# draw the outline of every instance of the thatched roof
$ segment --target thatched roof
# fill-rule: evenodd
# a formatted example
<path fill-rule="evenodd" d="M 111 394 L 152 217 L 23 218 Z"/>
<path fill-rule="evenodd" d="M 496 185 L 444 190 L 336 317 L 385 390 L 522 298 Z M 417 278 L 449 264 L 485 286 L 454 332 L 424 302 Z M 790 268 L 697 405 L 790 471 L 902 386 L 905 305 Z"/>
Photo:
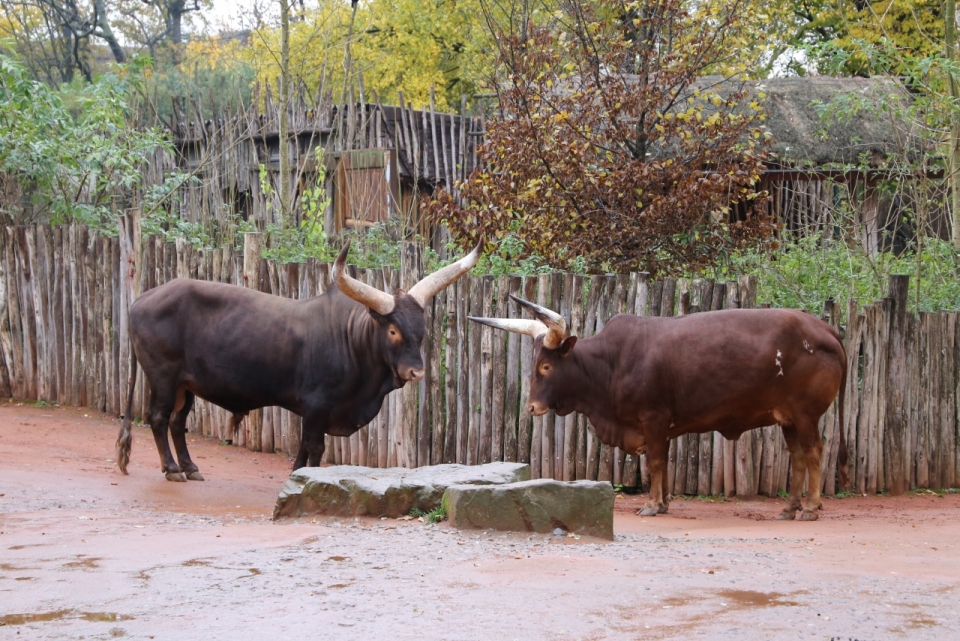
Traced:
<path fill-rule="evenodd" d="M 911 96 L 895 77 L 860 78 L 815 76 L 774 78 L 752 81 L 716 76 L 701 77 L 683 91 L 677 104 L 685 104 L 687 97 L 697 91 L 714 91 L 722 95 L 744 89 L 750 101 L 758 101 L 767 112 L 763 125 L 772 136 L 771 166 L 797 168 L 837 168 L 842 165 L 859 164 L 861 156 L 866 153 L 873 167 L 882 167 L 889 156 L 904 152 L 915 154 L 921 151 L 920 142 L 910 131 L 911 123 L 898 120 L 891 114 L 900 110 L 881 111 L 879 107 L 883 103 L 906 106 Z M 817 106 L 839 103 L 844 104 L 842 109 L 833 109 L 822 118 Z M 628 82 L 635 81 L 635 76 L 626 76 Z"/>
<path fill-rule="evenodd" d="M 854 163 L 865 153 L 870 156 L 874 166 L 883 166 L 885 157 L 904 151 L 918 151 L 918 143 L 906 134 L 909 124 L 891 120 L 891 114 L 878 109 L 882 101 L 909 101 L 909 96 L 898 79 L 887 77 L 861 78 L 839 78 L 820 76 L 776 78 L 747 82 L 748 91 L 755 96 L 763 92 L 767 97 L 760 101 L 767 113 L 766 127 L 773 137 L 772 151 L 778 164 L 795 166 L 808 163 L 816 167 Z M 850 99 L 844 103 L 862 106 L 840 116 L 821 118 L 816 105 L 830 103 L 842 97 Z"/>

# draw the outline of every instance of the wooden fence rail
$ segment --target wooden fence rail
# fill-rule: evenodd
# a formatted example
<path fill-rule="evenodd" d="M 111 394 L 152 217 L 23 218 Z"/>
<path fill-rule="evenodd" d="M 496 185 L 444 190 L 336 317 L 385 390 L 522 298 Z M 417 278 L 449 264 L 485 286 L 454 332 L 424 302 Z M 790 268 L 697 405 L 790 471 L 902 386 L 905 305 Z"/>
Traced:
<path fill-rule="evenodd" d="M 756 305 L 756 277 L 744 276 L 735 281 L 669 279 L 653 282 L 643 274 L 588 276 L 555 273 L 535 276 L 467 276 L 435 297 L 426 309 L 425 380 L 388 396 L 378 417 L 351 437 L 328 437 L 324 462 L 379 467 L 455 463 L 475 464 L 501 460 L 530 462 L 533 477 L 606 480 L 628 487 L 648 486 L 646 461 L 598 443 L 588 419 L 580 415 L 532 417 L 521 408 L 528 392 L 533 340 L 467 322 L 467 315 L 517 317 L 518 311 L 506 295 L 516 294 L 560 311 L 578 336 L 593 336 L 617 313 L 669 316 Z M 329 286 L 330 266 L 316 262 L 281 264 L 260 259 L 254 234 L 242 254 L 229 246 L 209 252 L 141 236 L 135 221 L 122 221 L 120 238 L 105 238 L 81 226 L 0 228 L 0 396 L 95 408 L 114 415 L 122 413 L 129 373 L 128 304 L 140 293 L 179 276 L 250 286 L 281 297 L 304 298 L 319 295 Z M 835 403 L 820 423 L 824 441 L 823 492 L 835 494 L 839 430 L 843 428 L 849 449 L 851 488 L 858 492 L 956 487 L 960 481 L 958 325 L 956 312 L 909 314 L 906 309 L 907 277 L 893 277 L 890 297 L 862 308 L 855 300 L 826 303 L 822 318 L 842 330 L 849 364 L 844 425 L 840 425 Z M 788 488 L 789 454 L 779 428 L 771 425 L 726 442 L 718 433 L 685 435 L 671 442 L 668 475 L 672 494 L 772 495 Z M 188 425 L 192 430 L 254 450 L 294 455 L 299 445 L 299 417 L 273 406 L 253 413 L 234 432 L 228 412 L 198 399 Z M 417 276 L 415 250 L 407 247 L 404 269 L 352 270 L 356 277 L 388 292 Z M 142 373 L 138 377 L 133 416 L 143 418 L 147 392 Z"/>

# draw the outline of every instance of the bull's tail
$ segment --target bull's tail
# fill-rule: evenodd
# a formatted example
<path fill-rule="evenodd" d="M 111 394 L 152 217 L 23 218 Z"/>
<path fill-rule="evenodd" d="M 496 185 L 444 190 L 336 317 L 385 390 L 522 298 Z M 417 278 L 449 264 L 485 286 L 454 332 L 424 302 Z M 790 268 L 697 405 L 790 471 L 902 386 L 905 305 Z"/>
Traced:
<path fill-rule="evenodd" d="M 841 342 L 841 353 L 843 356 L 842 376 L 840 384 L 838 399 L 839 435 L 838 464 L 840 487 L 841 490 L 847 490 L 849 479 L 848 470 L 848 450 L 845 438 L 845 425 L 844 418 L 845 396 L 846 389 L 848 364 L 846 352 Z"/>
<path fill-rule="evenodd" d="M 118 467 L 123 474 L 127 474 L 127 468 L 130 458 L 132 438 L 131 434 L 132 408 L 136 384 L 137 362 L 136 356 L 131 344 L 131 365 L 130 369 L 131 375 L 129 386 L 127 402 L 122 421 L 122 426 L 116 444 L 116 458 Z"/>

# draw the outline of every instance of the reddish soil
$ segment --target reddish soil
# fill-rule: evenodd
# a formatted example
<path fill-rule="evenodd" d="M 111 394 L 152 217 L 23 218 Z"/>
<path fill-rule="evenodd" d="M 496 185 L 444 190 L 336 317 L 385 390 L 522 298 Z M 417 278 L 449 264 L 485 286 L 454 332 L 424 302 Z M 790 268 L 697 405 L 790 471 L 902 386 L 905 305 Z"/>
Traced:
<path fill-rule="evenodd" d="M 644 519 L 634 514 L 642 497 L 618 498 L 615 543 L 542 535 L 465 532 L 408 521 L 361 519 L 270 522 L 274 501 L 291 465 L 285 457 L 252 453 L 198 437 L 189 440 L 206 482 L 166 483 L 148 429 L 136 428 L 130 476 L 119 475 L 112 462 L 118 422 L 88 410 L 0 404 L 0 639 L 115 638 L 527 639 L 938 639 L 960 639 L 960 619 L 955 606 L 960 588 L 960 495 L 915 494 L 903 497 L 826 499 L 821 519 L 812 523 L 773 521 L 784 502 L 770 499 L 724 502 L 677 499 L 667 515 Z"/>

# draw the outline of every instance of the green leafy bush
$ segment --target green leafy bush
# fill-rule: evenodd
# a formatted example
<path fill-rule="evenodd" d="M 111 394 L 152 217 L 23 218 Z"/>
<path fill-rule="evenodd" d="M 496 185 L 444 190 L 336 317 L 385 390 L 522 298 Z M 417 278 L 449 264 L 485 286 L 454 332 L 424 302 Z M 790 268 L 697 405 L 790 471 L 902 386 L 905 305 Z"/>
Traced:
<path fill-rule="evenodd" d="M 719 279 L 733 279 L 742 274 L 758 275 L 758 301 L 769 302 L 774 306 L 805 309 L 818 314 L 829 297 L 841 302 L 853 296 L 866 305 L 886 296 L 889 276 L 893 274 L 911 275 L 910 305 L 913 310 L 931 311 L 960 308 L 960 252 L 948 242 L 938 239 L 927 239 L 919 255 L 915 247 L 898 256 L 886 251 L 871 257 L 858 247 L 852 248 L 840 241 L 825 240 L 821 234 L 786 242 L 775 252 L 748 251 L 731 256 L 725 267 L 712 274 Z"/>
<path fill-rule="evenodd" d="M 4 197 L 0 204 L 0 221 L 16 224 L 50 221 L 54 223 L 75 221 L 89 225 L 104 233 L 116 235 L 115 210 L 123 207 L 143 181 L 142 169 L 156 150 L 170 146 L 159 128 L 137 128 L 130 125 L 137 106 L 137 93 L 148 59 L 138 57 L 115 73 L 104 74 L 91 84 L 69 86 L 60 92 L 32 79 L 16 57 L 0 50 L 0 177 L 4 184 Z"/>

